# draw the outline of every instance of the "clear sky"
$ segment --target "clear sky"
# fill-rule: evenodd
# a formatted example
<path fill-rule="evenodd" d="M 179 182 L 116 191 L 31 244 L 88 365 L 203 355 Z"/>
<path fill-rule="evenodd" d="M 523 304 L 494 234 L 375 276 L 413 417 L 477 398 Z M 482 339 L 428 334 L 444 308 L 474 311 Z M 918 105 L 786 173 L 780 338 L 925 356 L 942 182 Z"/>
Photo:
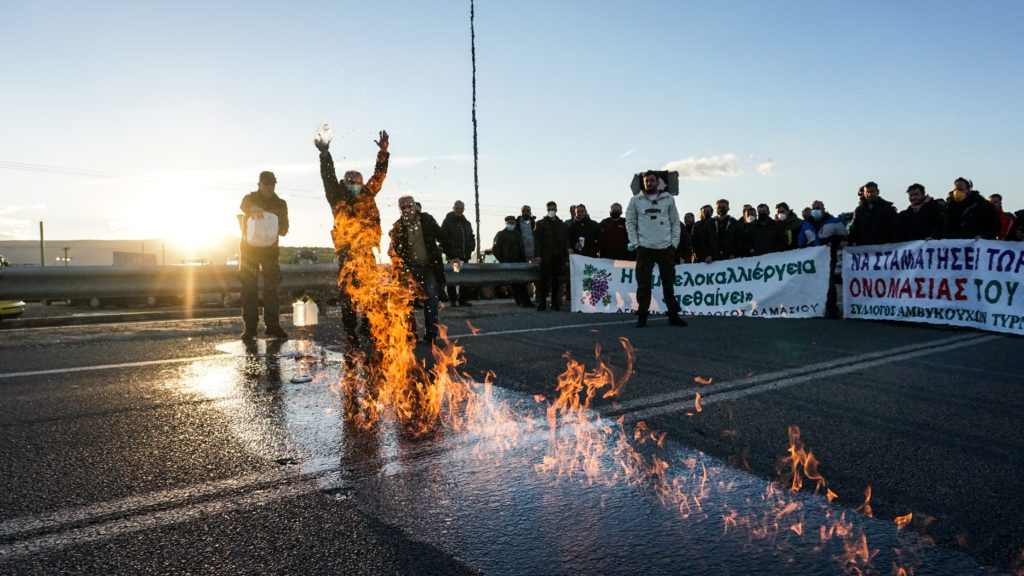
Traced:
<path fill-rule="evenodd" d="M 970 177 L 983 193 L 1001 192 L 1009 209 L 1024 208 L 1019 173 L 1024 141 L 1024 1 L 770 2 L 478 0 L 475 7 L 482 241 L 488 247 L 505 214 L 516 214 L 525 202 L 541 214 L 546 200 L 557 200 L 564 219 L 570 204 L 585 202 L 597 220 L 607 215 L 609 203 L 628 201 L 631 174 L 650 168 L 677 168 L 682 174 L 681 213 L 724 196 L 734 204 L 787 201 L 797 209 L 821 198 L 832 213 L 853 210 L 857 186 L 871 179 L 902 209 L 908 184 L 921 181 L 933 196 L 943 196 L 957 176 Z M 283 245 L 330 245 L 330 213 L 323 195 L 312 137 L 319 121 L 332 121 L 338 133 L 331 148 L 341 167 L 371 173 L 378 129 L 391 133 L 392 168 L 378 201 L 386 228 L 397 216 L 396 197 L 411 192 L 439 221 L 460 198 L 473 220 L 473 185 L 469 1 L 313 2 L 81 2 L 0 0 L 0 239 L 33 239 L 44 220 L 48 239 L 187 237 L 199 243 L 213 234 L 238 234 L 235 216 L 241 196 L 254 189 L 260 169 L 275 170 L 293 225 Z"/>

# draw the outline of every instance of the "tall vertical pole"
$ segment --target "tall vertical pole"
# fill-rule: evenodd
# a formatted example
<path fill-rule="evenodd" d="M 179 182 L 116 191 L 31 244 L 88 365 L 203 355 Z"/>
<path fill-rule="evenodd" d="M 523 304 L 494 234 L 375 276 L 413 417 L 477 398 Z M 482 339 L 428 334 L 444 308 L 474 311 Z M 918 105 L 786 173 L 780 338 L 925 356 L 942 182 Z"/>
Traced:
<path fill-rule="evenodd" d="M 45 267 L 45 259 L 44 236 L 44 226 L 42 221 L 40 221 L 39 224 L 40 251 L 40 265 Z"/>
<path fill-rule="evenodd" d="M 474 25 L 475 13 L 474 1 L 470 0 L 471 14 L 470 13 L 471 35 L 472 84 L 472 114 L 473 136 L 474 178 L 475 206 L 476 228 L 476 245 L 477 261 L 482 262 L 480 218 L 479 184 L 478 169 L 478 144 L 477 127 L 476 104 L 476 71 L 475 48 L 475 29 Z"/>

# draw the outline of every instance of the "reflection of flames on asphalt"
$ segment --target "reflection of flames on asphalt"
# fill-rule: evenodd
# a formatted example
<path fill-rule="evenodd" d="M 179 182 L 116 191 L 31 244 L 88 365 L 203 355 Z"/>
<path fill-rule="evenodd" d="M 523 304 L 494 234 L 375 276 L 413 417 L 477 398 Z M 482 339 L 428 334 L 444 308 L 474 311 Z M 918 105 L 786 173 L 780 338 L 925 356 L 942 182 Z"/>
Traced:
<path fill-rule="evenodd" d="M 725 532 L 741 530 L 783 552 L 797 554 L 797 549 L 824 552 L 829 542 L 842 551 L 835 556 L 847 574 L 877 573 L 871 563 L 879 551 L 870 548 L 865 531 L 828 503 L 837 498 L 818 469 L 819 461 L 803 444 L 798 426 L 790 426 L 788 452 L 779 462 L 779 482 L 769 483 L 763 494 L 746 498 L 746 514 L 722 504 L 708 504 L 710 495 L 736 490 L 733 482 L 719 478 L 719 470 L 691 456 L 675 466 L 657 454 L 667 433 L 651 430 L 643 420 L 628 429 L 624 416 L 606 423 L 593 408 L 594 400 L 615 400 L 633 375 L 634 350 L 626 338 L 619 338 L 626 357 L 624 370 L 617 374 L 598 346 L 595 351 L 596 366 L 590 369 L 566 354 L 566 370 L 559 376 L 552 400 L 540 394 L 533 396 L 538 403 L 547 403 L 546 412 L 548 444 L 536 471 L 562 479 L 609 486 L 621 484 L 648 492 L 681 517 L 721 518 Z M 533 428 L 533 420 L 493 401 L 490 372 L 481 384 L 460 369 L 465 363 L 462 345 L 448 340 L 444 326 L 439 326 L 438 342 L 431 347 L 433 366 L 416 361 L 410 335 L 412 303 L 420 290 L 401 273 L 397 259 L 391 269 L 379 267 L 373 258 L 346 258 L 339 278 L 357 308 L 370 319 L 374 349 L 350 355 L 350 367 L 335 390 L 344 397 L 347 417 L 363 428 L 377 426 L 382 419 L 393 420 L 401 429 L 417 437 L 438 429 L 473 432 L 489 442 L 486 454 L 495 455 L 516 444 Z M 338 222 L 335 227 L 335 242 L 373 246 L 377 238 L 353 236 L 352 230 L 366 230 L 357 223 Z M 829 502 L 817 501 L 825 520 L 810 520 L 803 508 L 816 500 L 797 496 L 807 482 Z M 871 517 L 870 486 L 858 511 Z M 913 544 L 909 550 L 894 550 L 900 563 L 915 553 Z M 892 565 L 892 574 L 913 574 L 913 567 Z M 910 525 L 911 513 L 895 519 L 898 530 Z M 698 376 L 692 380 L 702 386 L 712 385 L 713 379 Z M 700 393 L 695 394 L 694 411 L 702 412 Z M 338 229 L 348 230 L 346 238 L 339 238 Z M 479 331 L 467 321 L 468 328 L 475 334 Z"/>

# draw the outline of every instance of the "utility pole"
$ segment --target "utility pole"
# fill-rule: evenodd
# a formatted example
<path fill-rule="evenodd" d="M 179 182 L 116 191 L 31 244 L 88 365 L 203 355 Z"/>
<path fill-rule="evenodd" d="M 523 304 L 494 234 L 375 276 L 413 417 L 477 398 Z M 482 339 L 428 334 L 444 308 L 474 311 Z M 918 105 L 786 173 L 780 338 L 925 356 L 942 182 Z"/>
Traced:
<path fill-rule="evenodd" d="M 68 256 L 68 253 L 70 249 L 71 248 L 66 246 L 62 248 L 62 249 L 64 253 L 63 259 L 62 259 L 65 267 L 68 266 L 68 263 L 70 259 Z"/>
<path fill-rule="evenodd" d="M 475 48 L 475 31 L 474 22 L 475 16 L 474 1 L 470 0 L 471 48 L 472 72 L 472 115 L 473 137 L 474 175 L 475 208 L 476 230 L 476 245 L 477 261 L 482 263 L 480 220 L 479 183 L 478 172 L 478 145 L 477 128 L 476 105 L 476 71 Z"/>
<path fill-rule="evenodd" d="M 42 220 L 39 223 L 40 250 L 40 265 L 45 268 L 45 259 L 44 236 L 44 226 Z"/>

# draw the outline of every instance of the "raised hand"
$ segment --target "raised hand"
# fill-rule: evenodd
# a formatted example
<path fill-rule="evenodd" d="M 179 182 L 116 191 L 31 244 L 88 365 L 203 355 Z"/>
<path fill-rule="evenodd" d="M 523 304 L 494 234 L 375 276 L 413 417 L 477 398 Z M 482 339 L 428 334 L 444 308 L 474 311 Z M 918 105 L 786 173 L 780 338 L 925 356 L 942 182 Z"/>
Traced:
<path fill-rule="evenodd" d="M 389 138 L 388 134 L 385 130 L 379 131 L 379 140 L 374 141 L 381 151 L 387 151 L 389 144 Z"/>

